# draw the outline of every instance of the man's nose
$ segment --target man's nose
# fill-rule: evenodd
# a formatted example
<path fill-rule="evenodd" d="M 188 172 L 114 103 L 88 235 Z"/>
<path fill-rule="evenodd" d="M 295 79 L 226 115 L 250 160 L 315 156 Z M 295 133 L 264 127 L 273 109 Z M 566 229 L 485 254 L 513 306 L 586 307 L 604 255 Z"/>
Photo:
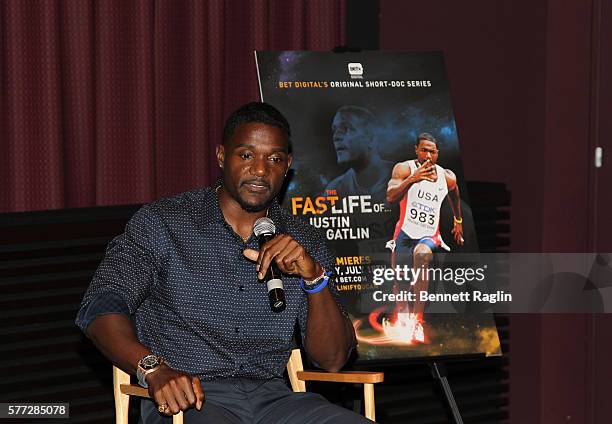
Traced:
<path fill-rule="evenodd" d="M 255 159 L 251 167 L 251 172 L 253 175 L 262 176 L 267 174 L 269 170 L 268 165 L 268 161 L 264 159 Z"/>

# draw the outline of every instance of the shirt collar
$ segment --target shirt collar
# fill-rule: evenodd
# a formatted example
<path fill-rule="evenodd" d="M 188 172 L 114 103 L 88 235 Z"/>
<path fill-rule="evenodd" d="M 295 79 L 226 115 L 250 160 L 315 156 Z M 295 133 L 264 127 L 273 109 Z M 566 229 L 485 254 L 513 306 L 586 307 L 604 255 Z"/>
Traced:
<path fill-rule="evenodd" d="M 220 207 L 218 199 L 217 190 L 222 184 L 222 179 L 218 179 L 215 183 L 208 188 L 204 197 L 202 223 L 205 225 L 210 225 L 214 223 L 224 223 L 226 222 Z M 268 216 L 275 225 L 278 233 L 286 233 L 286 217 L 281 207 L 275 198 L 268 209 Z"/>

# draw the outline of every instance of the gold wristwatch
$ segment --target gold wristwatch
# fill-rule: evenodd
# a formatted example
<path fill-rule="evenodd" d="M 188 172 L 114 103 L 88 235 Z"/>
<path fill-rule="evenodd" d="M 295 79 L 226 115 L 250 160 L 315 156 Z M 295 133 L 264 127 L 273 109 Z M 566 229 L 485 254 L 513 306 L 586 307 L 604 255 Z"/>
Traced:
<path fill-rule="evenodd" d="M 162 358 L 154 354 L 150 354 L 143 357 L 138 363 L 136 373 L 139 384 L 144 388 L 148 388 L 148 385 L 145 379 L 146 375 L 158 370 L 162 363 L 164 362 Z"/>

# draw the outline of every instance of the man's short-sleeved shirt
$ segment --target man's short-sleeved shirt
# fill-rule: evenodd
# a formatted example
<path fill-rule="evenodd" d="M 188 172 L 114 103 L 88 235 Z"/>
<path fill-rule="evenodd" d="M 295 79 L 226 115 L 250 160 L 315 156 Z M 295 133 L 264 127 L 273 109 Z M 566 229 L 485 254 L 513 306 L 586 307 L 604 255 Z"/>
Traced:
<path fill-rule="evenodd" d="M 282 313 L 276 313 L 271 310 L 265 285 L 258 281 L 254 263 L 244 257 L 243 251 L 246 247 L 257 249 L 257 240 L 253 235 L 245 242 L 233 230 L 225 220 L 219 206 L 216 191 L 212 188 L 203 188 L 145 205 L 130 220 L 124 233 L 111 242 L 86 294 L 77 317 L 77 324 L 83 331 L 100 314 L 118 312 L 130 315 L 134 319 L 139 340 L 153 352 L 163 357 L 174 368 L 205 379 L 233 377 L 264 379 L 282 376 L 292 347 L 295 326 L 298 322 L 304 338 L 308 309 L 307 296 L 300 287 L 298 277 L 283 276 L 287 307 Z M 326 269 L 332 270 L 333 257 L 317 230 L 300 220 L 294 218 L 274 201 L 268 212 L 279 233 L 288 233 L 299 243 Z M 332 284 L 330 288 L 337 300 L 337 294 Z"/>

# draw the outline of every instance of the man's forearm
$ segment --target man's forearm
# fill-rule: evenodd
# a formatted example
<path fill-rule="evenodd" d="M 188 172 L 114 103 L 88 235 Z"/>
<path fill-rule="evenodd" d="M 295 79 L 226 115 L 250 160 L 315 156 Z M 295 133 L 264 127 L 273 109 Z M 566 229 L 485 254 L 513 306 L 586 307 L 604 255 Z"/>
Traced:
<path fill-rule="evenodd" d="M 458 187 L 455 187 L 452 191 L 453 195 L 451 197 L 451 201 L 450 203 L 453 214 L 456 219 L 461 219 L 462 215 L 461 210 L 461 204 L 459 191 Z"/>
<path fill-rule="evenodd" d="M 308 295 L 309 308 L 306 337 L 306 348 L 310 356 L 323 368 L 328 371 L 338 371 L 344 364 L 348 358 L 349 352 L 355 341 L 355 336 L 353 327 L 349 320 L 341 313 L 329 289 L 326 288 L 319 293 Z"/>
<path fill-rule="evenodd" d="M 394 203 L 401 199 L 408 190 L 412 186 L 413 182 L 412 176 L 409 176 L 398 184 L 391 186 L 387 189 L 387 193 L 386 197 L 388 203 Z"/>
<path fill-rule="evenodd" d="M 113 313 L 98 316 L 87 328 L 87 334 L 97 348 L 113 363 L 123 369 L 135 375 L 138 360 L 152 352 L 138 341 L 132 322 L 128 316 L 118 313 Z"/>

